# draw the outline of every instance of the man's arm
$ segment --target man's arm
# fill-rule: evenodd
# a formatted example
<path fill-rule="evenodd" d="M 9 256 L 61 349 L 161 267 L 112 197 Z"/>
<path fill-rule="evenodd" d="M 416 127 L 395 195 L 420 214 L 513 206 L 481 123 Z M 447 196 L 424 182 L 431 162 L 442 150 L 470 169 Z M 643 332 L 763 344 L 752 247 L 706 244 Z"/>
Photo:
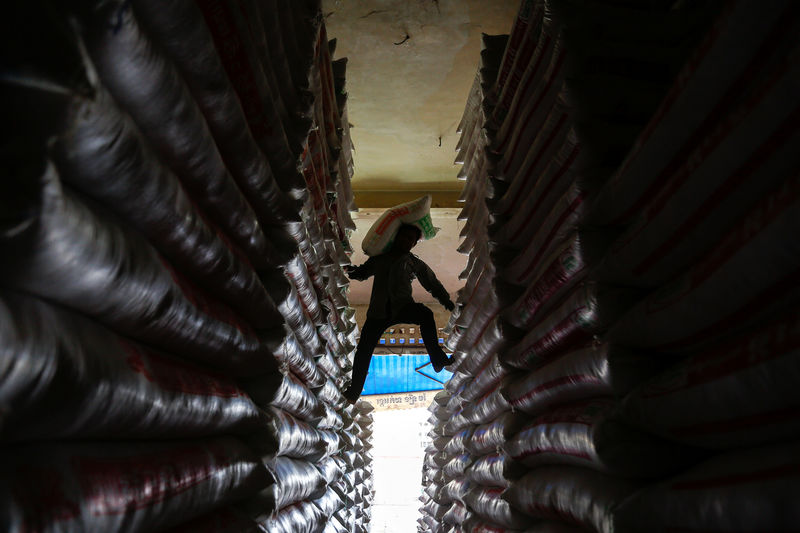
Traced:
<path fill-rule="evenodd" d="M 355 280 L 362 281 L 367 279 L 375 273 L 375 257 L 370 257 L 365 263 L 359 266 L 350 266 L 346 268 L 347 274 L 350 279 Z"/>
<path fill-rule="evenodd" d="M 415 273 L 422 286 L 438 300 L 448 311 L 452 311 L 455 307 L 446 290 L 430 268 L 425 262 L 414 256 L 414 263 Z"/>

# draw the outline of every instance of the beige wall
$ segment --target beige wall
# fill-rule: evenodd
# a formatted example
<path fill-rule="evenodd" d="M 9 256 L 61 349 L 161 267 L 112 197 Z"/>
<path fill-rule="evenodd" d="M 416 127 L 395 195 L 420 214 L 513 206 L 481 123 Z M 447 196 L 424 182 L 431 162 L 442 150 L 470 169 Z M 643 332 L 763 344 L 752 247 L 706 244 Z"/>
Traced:
<path fill-rule="evenodd" d="M 463 221 L 456 220 L 459 209 L 432 208 L 431 213 L 434 226 L 441 228 L 437 236 L 428 241 L 421 241 L 412 251 L 432 268 L 454 301 L 456 292 L 463 286 L 463 281 L 459 280 L 458 276 L 466 266 L 467 256 L 456 251 L 461 241 L 459 234 L 464 225 Z M 367 257 L 361 249 L 361 243 L 366 233 L 375 221 L 386 209 L 365 209 L 353 214 L 357 228 L 350 238 L 354 253 L 351 259 L 354 264 L 359 265 L 366 261 Z M 372 285 L 372 280 L 350 282 L 349 300 L 353 306 L 368 304 Z M 435 299 L 415 281 L 413 285 L 413 298 L 419 302 L 438 305 Z"/>

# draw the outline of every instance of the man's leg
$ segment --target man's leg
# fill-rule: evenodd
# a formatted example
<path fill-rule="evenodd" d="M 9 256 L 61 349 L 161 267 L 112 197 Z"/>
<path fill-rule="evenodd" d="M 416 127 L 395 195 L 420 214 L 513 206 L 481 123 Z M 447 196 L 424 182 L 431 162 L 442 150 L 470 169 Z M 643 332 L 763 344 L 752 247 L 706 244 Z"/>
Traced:
<path fill-rule="evenodd" d="M 382 334 L 387 327 L 385 321 L 381 319 L 372 319 L 368 318 L 365 322 L 360 334 L 360 338 L 355 352 L 351 382 L 350 386 L 344 393 L 345 397 L 353 402 L 358 399 L 363 389 L 373 352 Z"/>
<path fill-rule="evenodd" d="M 427 350 L 433 367 L 436 372 L 440 371 L 443 367 L 451 362 L 438 343 L 438 337 L 433 312 L 423 304 L 415 302 L 404 306 L 392 320 L 396 323 L 411 323 L 420 325 L 420 332 Z"/>

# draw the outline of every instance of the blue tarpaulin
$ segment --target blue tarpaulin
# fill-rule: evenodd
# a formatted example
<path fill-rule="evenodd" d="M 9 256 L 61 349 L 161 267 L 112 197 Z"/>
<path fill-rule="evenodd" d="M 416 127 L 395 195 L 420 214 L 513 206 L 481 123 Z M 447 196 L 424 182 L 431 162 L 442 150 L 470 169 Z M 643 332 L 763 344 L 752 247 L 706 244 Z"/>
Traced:
<path fill-rule="evenodd" d="M 445 369 L 438 373 L 434 372 L 428 354 L 418 355 L 373 355 L 362 395 L 402 393 L 403 392 L 441 389 L 443 385 L 453 374 Z"/>

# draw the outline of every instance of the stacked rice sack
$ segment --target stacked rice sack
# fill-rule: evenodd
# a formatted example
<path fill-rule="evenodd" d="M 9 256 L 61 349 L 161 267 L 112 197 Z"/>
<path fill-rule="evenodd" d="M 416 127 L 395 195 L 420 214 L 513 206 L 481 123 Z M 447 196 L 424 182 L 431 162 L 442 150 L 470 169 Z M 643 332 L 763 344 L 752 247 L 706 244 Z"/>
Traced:
<path fill-rule="evenodd" d="M 800 155 L 796 119 L 799 71 L 796 37 L 800 16 L 796 2 L 778 2 L 766 8 L 757 2 L 620 5 L 617 1 L 524 1 L 498 67 L 491 63 L 497 38 L 486 40 L 482 66 L 467 104 L 458 161 L 463 163 L 467 226 L 462 252 L 471 254 L 449 341 L 458 358 L 453 377 L 432 405 L 432 445 L 426 458 L 422 531 L 726 531 L 798 529 L 800 518 L 790 499 L 800 486 L 796 466 L 800 396 L 795 388 L 800 362 L 792 340 L 796 324 L 798 254 L 792 238 L 800 217 L 796 195 Z"/>
<path fill-rule="evenodd" d="M 138 1 L 25 4 L 4 20 L 4 37 L 16 43 L 4 66 L 2 117 L 6 132 L 0 153 L 3 160 L 0 286 L 0 436 L 6 451 L 0 466 L 0 516 L 8 531 L 367 531 L 370 497 L 368 405 L 349 406 L 342 398 L 357 333 L 342 266 L 348 264 L 352 162 L 346 122 L 343 61 L 333 62 L 319 7 L 310 2 Z"/>

